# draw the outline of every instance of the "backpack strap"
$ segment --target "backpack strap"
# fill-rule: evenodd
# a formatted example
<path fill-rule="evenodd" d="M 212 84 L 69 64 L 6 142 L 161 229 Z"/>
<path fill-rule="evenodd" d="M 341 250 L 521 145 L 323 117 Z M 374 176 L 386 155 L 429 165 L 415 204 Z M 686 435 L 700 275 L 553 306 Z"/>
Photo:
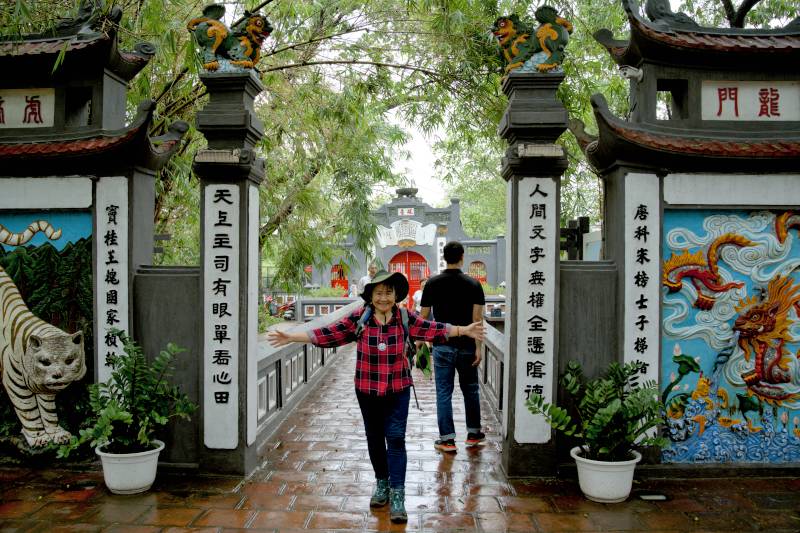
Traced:
<path fill-rule="evenodd" d="M 372 314 L 372 309 L 368 304 L 364 309 L 357 323 L 355 333 L 356 338 L 360 338 L 363 332 L 365 326 Z"/>
<path fill-rule="evenodd" d="M 409 321 L 408 310 L 404 307 L 400 307 L 400 310 L 402 319 L 402 323 L 404 335 L 404 342 L 407 342 L 409 337 Z"/>
<path fill-rule="evenodd" d="M 411 340 L 409 334 L 409 317 L 407 308 L 403 307 L 400 307 L 404 337 L 404 341 L 405 353 L 409 361 L 410 366 L 414 366 L 411 363 L 416 351 L 414 343 Z"/>

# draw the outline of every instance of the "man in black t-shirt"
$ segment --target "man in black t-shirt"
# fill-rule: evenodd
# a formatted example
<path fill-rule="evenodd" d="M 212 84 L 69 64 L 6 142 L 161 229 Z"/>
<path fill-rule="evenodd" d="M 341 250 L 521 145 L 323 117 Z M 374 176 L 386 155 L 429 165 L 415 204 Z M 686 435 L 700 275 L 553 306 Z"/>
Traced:
<path fill-rule="evenodd" d="M 439 343 L 434 343 L 433 352 L 437 405 L 437 419 L 440 436 L 434 444 L 436 449 L 447 452 L 456 452 L 455 439 L 456 435 L 451 401 L 454 387 L 454 379 L 457 371 L 465 403 L 467 434 L 466 446 L 476 446 L 485 440 L 485 434 L 481 432 L 478 369 L 481 359 L 481 345 L 471 338 L 458 336 Z M 443 254 L 448 267 L 445 271 L 429 279 L 425 285 L 421 300 L 421 315 L 427 319 L 433 314 L 438 322 L 444 322 L 459 326 L 466 326 L 474 322 L 483 320 L 484 294 L 479 282 L 462 272 L 464 249 L 461 243 L 453 241 L 444 245 Z"/>

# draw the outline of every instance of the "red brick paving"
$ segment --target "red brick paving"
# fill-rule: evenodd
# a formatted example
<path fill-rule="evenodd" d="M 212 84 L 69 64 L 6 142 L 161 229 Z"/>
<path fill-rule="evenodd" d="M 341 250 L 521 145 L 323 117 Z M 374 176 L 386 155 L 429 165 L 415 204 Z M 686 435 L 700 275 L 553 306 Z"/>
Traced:
<path fill-rule="evenodd" d="M 323 382 L 270 438 L 262 467 L 244 482 L 241 478 L 160 473 L 152 490 L 142 495 L 116 496 L 105 490 L 98 464 L 89 465 L 85 471 L 36 470 L 14 467 L 0 468 L 0 532 L 56 532 L 150 533 L 263 531 L 267 532 L 336 531 L 559 532 L 640 531 L 669 533 L 739 531 L 800 532 L 800 480 L 789 478 L 698 479 L 651 479 L 637 482 L 635 488 L 667 494 L 668 501 L 649 502 L 633 497 L 621 504 L 598 504 L 585 499 L 572 479 L 507 479 L 500 468 L 500 439 L 497 420 L 485 419 L 488 441 L 484 447 L 466 449 L 461 443 L 455 455 L 437 453 L 431 446 L 437 434 L 433 383 L 418 376 L 417 392 L 423 411 L 418 411 L 412 401 L 407 438 L 409 460 L 406 491 L 409 520 L 405 525 L 390 524 L 387 509 L 370 510 L 369 498 L 374 480 L 352 385 L 353 351 L 347 349 Z M 458 434 L 463 440 L 464 414 L 458 387 L 454 404 Z"/>

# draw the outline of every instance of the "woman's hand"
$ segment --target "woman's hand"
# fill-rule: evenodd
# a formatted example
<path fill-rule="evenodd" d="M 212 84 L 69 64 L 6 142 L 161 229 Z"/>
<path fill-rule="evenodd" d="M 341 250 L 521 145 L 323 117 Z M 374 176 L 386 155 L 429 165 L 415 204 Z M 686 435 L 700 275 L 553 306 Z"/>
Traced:
<path fill-rule="evenodd" d="M 467 326 L 460 326 L 460 331 L 461 335 L 464 335 L 480 341 L 484 340 L 485 329 L 482 321 L 476 321 Z"/>
<path fill-rule="evenodd" d="M 280 347 L 293 342 L 310 342 L 310 340 L 305 332 L 295 333 L 278 330 L 270 330 L 267 334 L 267 340 L 272 347 Z"/>

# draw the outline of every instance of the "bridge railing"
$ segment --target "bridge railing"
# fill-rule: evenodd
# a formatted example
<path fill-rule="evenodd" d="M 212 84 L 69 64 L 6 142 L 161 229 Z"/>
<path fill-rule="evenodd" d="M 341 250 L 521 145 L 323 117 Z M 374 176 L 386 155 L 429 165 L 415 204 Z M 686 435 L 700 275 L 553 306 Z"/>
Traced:
<path fill-rule="evenodd" d="M 258 393 L 257 412 L 259 453 L 269 437 L 300 401 L 317 386 L 326 372 L 337 359 L 337 348 L 321 348 L 308 344 L 293 343 L 277 348 L 271 346 L 266 340 L 266 336 L 261 336 L 258 343 L 257 384 Z M 295 325 L 292 329 L 306 331 L 317 328 L 337 320 L 361 306 L 361 301 L 355 301 L 328 314 L 302 324 Z"/>
<path fill-rule="evenodd" d="M 483 396 L 490 405 L 498 419 L 502 421 L 503 403 L 504 357 L 506 342 L 505 336 L 489 322 L 485 321 L 486 332 L 482 350 L 482 357 L 479 376 Z"/>

